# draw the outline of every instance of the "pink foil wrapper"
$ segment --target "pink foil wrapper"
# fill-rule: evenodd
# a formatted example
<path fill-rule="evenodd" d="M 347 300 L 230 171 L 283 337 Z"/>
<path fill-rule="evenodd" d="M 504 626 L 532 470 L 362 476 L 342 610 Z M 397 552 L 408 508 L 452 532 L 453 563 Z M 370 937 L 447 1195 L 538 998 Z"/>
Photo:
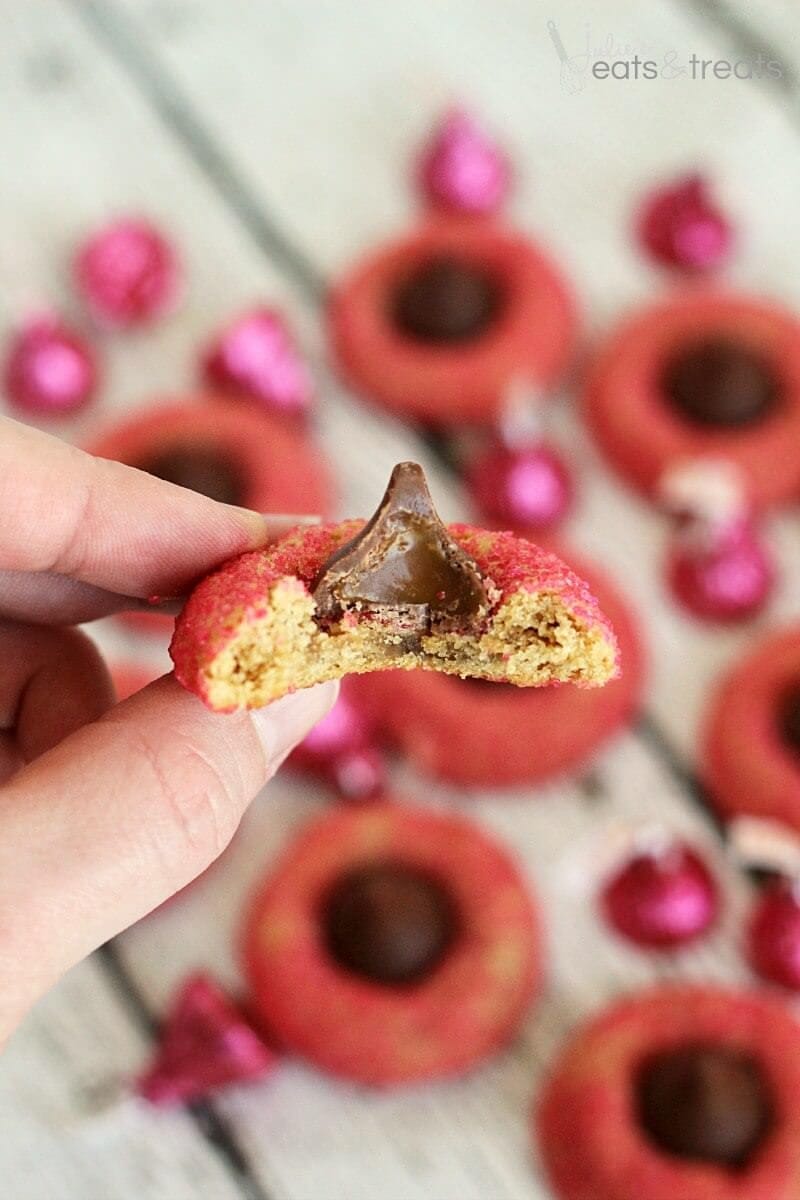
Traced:
<path fill-rule="evenodd" d="M 638 234 L 643 247 L 658 262 L 683 271 L 701 273 L 719 267 L 728 257 L 733 239 L 733 230 L 728 220 L 710 198 L 705 180 L 698 174 L 693 174 L 668 185 L 657 188 L 645 199 L 638 217 Z"/>
<path fill-rule="evenodd" d="M 266 307 L 257 307 L 237 317 L 218 336 L 204 354 L 203 373 L 206 381 L 216 388 L 251 397 L 276 413 L 295 416 L 306 414 L 313 402 L 313 386 L 310 373 L 281 315 Z"/>
<path fill-rule="evenodd" d="M 136 1082 L 136 1091 L 155 1106 L 169 1106 L 199 1100 L 229 1085 L 261 1079 L 273 1070 L 278 1057 L 263 1041 L 243 1013 L 208 975 L 196 973 L 184 981 L 163 1024 L 159 1045 L 154 1060 Z"/>
<path fill-rule="evenodd" d="M 449 212 L 473 215 L 487 215 L 496 212 L 502 205 L 510 189 L 511 173 L 509 161 L 497 144 L 488 137 L 469 114 L 459 108 L 449 111 L 423 150 L 418 167 L 419 185 L 424 196 L 432 206 Z"/>

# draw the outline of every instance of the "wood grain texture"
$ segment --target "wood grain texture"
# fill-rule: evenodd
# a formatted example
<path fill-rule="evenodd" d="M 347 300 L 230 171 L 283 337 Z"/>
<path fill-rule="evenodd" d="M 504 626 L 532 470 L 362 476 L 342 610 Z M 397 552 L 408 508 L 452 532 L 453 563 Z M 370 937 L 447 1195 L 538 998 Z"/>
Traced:
<path fill-rule="evenodd" d="M 560 90 L 558 62 L 543 26 L 551 13 L 521 0 L 392 6 L 207 0 L 40 0 L 24 7 L 5 0 L 0 80 L 13 121 L 4 121 L 4 152 L 15 168 L 4 181 L 0 317 L 7 322 L 44 298 L 73 307 L 63 267 L 78 234 L 113 212 L 144 209 L 176 234 L 187 260 L 190 294 L 176 317 L 141 335 L 102 338 L 109 371 L 102 405 L 62 430 L 76 441 L 146 397 L 192 386 L 196 348 L 219 321 L 254 298 L 266 297 L 287 309 L 315 366 L 321 398 L 318 436 L 337 467 L 340 513 L 370 512 L 394 461 L 410 456 L 423 462 L 445 517 L 464 514 L 463 495 L 439 462 L 413 434 L 348 397 L 326 364 L 318 303 L 321 286 L 356 255 L 414 218 L 405 164 L 442 103 L 462 94 L 506 137 L 521 171 L 514 218 L 549 243 L 576 280 L 591 342 L 627 307 L 667 287 L 634 253 L 627 228 L 632 200 L 653 177 L 707 161 L 747 234 L 730 279 L 800 303 L 800 282 L 785 266 L 800 178 L 795 130 L 783 100 L 760 87 L 667 80 L 606 88 L 592 80 L 573 96 Z M 744 978 L 735 943 L 749 887 L 724 861 L 718 839 L 680 774 L 692 766 L 697 721 L 712 679 L 755 634 L 751 629 L 709 635 L 675 612 L 665 599 L 658 573 L 666 526 L 604 471 L 575 414 L 572 388 L 553 407 L 552 431 L 574 460 L 582 496 L 569 535 L 621 579 L 644 620 L 652 663 L 647 705 L 654 737 L 631 731 L 598 760 L 591 788 L 576 780 L 513 796 L 455 794 L 396 766 L 397 791 L 419 803 L 464 806 L 518 854 L 545 908 L 552 951 L 550 992 L 508 1052 L 465 1082 L 378 1098 L 335 1084 L 294 1063 L 262 1087 L 233 1091 L 214 1105 L 249 1162 L 253 1185 L 273 1200 L 371 1200 L 378 1182 L 384 1200 L 547 1200 L 526 1133 L 527 1110 L 544 1068 L 572 1022 L 621 990 L 660 977 Z M 84 1114 L 144 1059 L 147 1042 L 98 959 L 73 972 L 19 1031 L 0 1082 L 0 1169 L 7 1196 L 35 1200 L 183 1200 L 183 1196 L 236 1196 L 247 1187 L 185 1114 L 164 1118 L 126 1103 L 90 1121 Z M 239 978 L 234 945 L 242 905 L 253 880 L 325 798 L 308 785 L 280 776 L 254 806 L 229 851 L 196 887 L 119 938 L 115 951 L 128 980 L 149 1010 L 158 1013 L 185 970 L 202 963 L 235 985 Z M 724 927 L 698 950 L 666 964 L 653 964 L 609 939 L 590 904 L 592 884 L 625 826 L 656 820 L 706 845 L 730 895 Z M 591 8 L 590 46 L 640 42 L 665 52 L 724 53 L 725 38 L 689 7 L 657 2 L 635 16 L 621 0 L 604 0 Z M 779 598 L 762 625 L 800 613 L 800 532 L 793 516 L 772 529 L 788 572 Z M 571 53 L 583 53 L 586 6 L 566 2 L 558 7 L 559 28 Z M 97 634 L 112 655 L 135 648 L 110 624 Z"/>
<path fill-rule="evenodd" d="M 800 113 L 800 45 L 798 41 L 797 10 L 791 0 L 765 0 L 756 7 L 746 0 L 683 0 L 700 18 L 715 27 L 720 43 L 725 44 L 739 57 L 757 60 L 759 53 L 776 64 L 778 69 L 764 72 L 764 82 L 776 92 L 783 94 L 791 112 L 797 117 Z"/>
<path fill-rule="evenodd" d="M 149 1109 L 126 1095 L 127 1082 L 140 1065 L 148 1041 L 110 983 L 97 957 L 76 967 L 38 1006 L 5 1051 L 0 1079 L 0 1169 L 8 1196 L 47 1200 L 126 1200 L 137 1195 L 148 1200 L 236 1200 L 243 1194 L 213 1147 L 201 1137 L 191 1119 L 181 1111 L 155 1121 Z"/>

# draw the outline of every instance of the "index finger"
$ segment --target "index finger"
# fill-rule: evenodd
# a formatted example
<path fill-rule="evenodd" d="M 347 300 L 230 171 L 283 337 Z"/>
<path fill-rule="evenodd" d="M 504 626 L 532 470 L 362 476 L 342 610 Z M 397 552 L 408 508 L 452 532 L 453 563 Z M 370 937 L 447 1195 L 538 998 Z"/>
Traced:
<path fill-rule="evenodd" d="M 127 466 L 94 457 L 51 436 L 7 418 L 0 418 L 0 568 L 10 571 L 55 573 L 116 593 L 139 598 L 180 593 L 194 579 L 227 558 L 265 544 L 270 533 L 265 517 L 244 509 L 220 503 Z"/>

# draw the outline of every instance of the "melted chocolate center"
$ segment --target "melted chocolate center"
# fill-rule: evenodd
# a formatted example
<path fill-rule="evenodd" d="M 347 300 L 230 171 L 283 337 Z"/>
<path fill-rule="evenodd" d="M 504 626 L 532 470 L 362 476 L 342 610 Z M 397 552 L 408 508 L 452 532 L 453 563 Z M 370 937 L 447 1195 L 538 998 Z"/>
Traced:
<path fill-rule="evenodd" d="M 406 335 L 420 341 L 438 343 L 454 343 L 476 338 L 486 330 L 500 310 L 502 298 L 499 287 L 486 272 L 475 265 L 452 257 L 442 256 L 425 261 L 399 283 L 392 298 L 392 316 L 397 327 Z"/>
<path fill-rule="evenodd" d="M 772 411 L 780 399 L 780 385 L 771 363 L 764 355 L 732 339 L 720 336 L 701 339 L 684 346 L 667 361 L 662 378 L 662 386 L 669 400 L 682 416 L 695 424 L 706 427 L 738 428 L 757 423 Z"/>
<path fill-rule="evenodd" d="M 329 953 L 340 966 L 375 983 L 391 986 L 415 983 L 429 975 L 443 959 L 457 932 L 456 908 L 446 890 L 433 878 L 410 866 L 391 863 L 379 863 L 360 868 L 339 880 L 326 899 L 323 915 L 324 935 Z"/>
<path fill-rule="evenodd" d="M 346 609 L 366 610 L 387 619 L 387 623 L 400 632 L 417 633 L 428 632 L 433 625 L 463 629 L 481 618 L 488 609 L 487 592 L 476 563 L 451 539 L 434 508 L 421 467 L 410 462 L 396 466 L 378 511 L 357 536 L 334 553 L 323 566 L 312 586 L 319 620 L 338 620 Z"/>
<path fill-rule="evenodd" d="M 220 502 L 239 505 L 244 503 L 246 491 L 241 471 L 231 459 L 211 446 L 187 445 L 167 449 L 137 464 L 144 471 L 159 478 L 197 492 Z"/>
<path fill-rule="evenodd" d="M 786 691 L 780 700 L 777 717 L 779 729 L 785 745 L 800 756 L 800 684 L 796 684 Z"/>
<path fill-rule="evenodd" d="M 639 1073 L 635 1090 L 639 1124 L 655 1145 L 667 1154 L 680 1158 L 717 1164 L 734 1170 L 744 1167 L 759 1148 L 773 1121 L 773 1106 L 769 1086 L 757 1061 L 748 1053 L 723 1045 L 696 1043 L 676 1047 L 657 1053 L 645 1062 Z"/>

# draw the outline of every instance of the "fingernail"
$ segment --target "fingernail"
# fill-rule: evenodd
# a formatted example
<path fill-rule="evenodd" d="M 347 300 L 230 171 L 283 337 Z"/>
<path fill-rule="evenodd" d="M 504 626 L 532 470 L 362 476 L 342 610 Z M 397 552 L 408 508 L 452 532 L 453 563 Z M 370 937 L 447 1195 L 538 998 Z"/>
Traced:
<path fill-rule="evenodd" d="M 332 681 L 297 691 L 250 713 L 254 728 L 262 743 L 272 771 L 276 770 L 288 754 L 328 712 L 335 702 L 338 694 L 338 682 Z"/>
<path fill-rule="evenodd" d="M 287 532 L 291 529 L 299 526 L 304 527 L 319 525 L 321 521 L 321 516 L 314 514 L 274 514 L 266 513 L 262 515 L 271 534 Z"/>
<path fill-rule="evenodd" d="M 269 521 L 283 524 L 302 525 L 315 525 L 321 523 L 321 517 L 317 514 L 310 514 L 262 513 L 261 515 Z"/>

